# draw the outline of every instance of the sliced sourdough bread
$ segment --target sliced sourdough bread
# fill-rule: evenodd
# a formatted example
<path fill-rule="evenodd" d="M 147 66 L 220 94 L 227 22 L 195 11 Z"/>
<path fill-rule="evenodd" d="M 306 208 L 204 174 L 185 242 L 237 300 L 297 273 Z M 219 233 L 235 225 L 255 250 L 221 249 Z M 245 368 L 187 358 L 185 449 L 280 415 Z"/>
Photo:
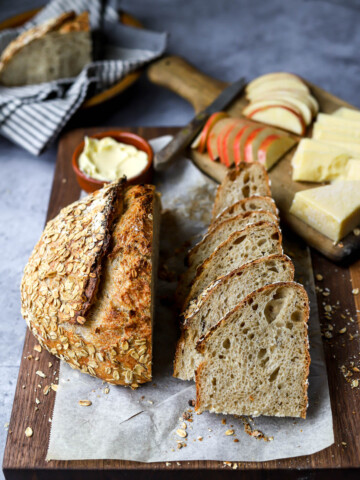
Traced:
<path fill-rule="evenodd" d="M 217 227 L 206 235 L 187 255 L 186 260 L 188 267 L 186 271 L 181 277 L 177 293 L 178 297 L 184 299 L 189 292 L 191 283 L 195 276 L 198 266 L 202 264 L 206 258 L 210 256 L 220 244 L 227 240 L 233 232 L 242 230 L 244 228 L 249 225 L 264 221 L 271 223 L 277 223 L 277 218 L 271 213 L 264 211 L 258 211 L 256 212 L 248 212 L 242 213 L 235 217 L 228 219 L 217 225 Z"/>
<path fill-rule="evenodd" d="M 196 371 L 196 409 L 198 413 L 205 411 L 227 414 L 260 416 L 258 415 L 306 417 L 308 376 L 310 360 L 308 349 L 307 323 L 309 315 L 309 307 L 307 295 L 303 287 L 293 282 L 267 285 L 251 293 L 222 320 L 208 332 L 198 344 L 197 349 L 203 356 L 203 360 Z"/>
<path fill-rule="evenodd" d="M 223 211 L 240 200 L 254 195 L 265 196 L 271 196 L 271 192 L 270 188 L 268 175 L 264 167 L 258 163 L 240 163 L 237 168 L 229 171 L 222 182 L 218 187 L 214 204 L 212 215 L 213 220 Z"/>
<path fill-rule="evenodd" d="M 234 204 L 227 208 L 219 215 L 212 222 L 209 227 L 209 231 L 213 230 L 218 224 L 228 219 L 236 216 L 242 213 L 253 211 L 258 211 L 260 210 L 267 211 L 278 217 L 278 211 L 276 205 L 274 201 L 271 197 L 261 196 L 251 196 L 251 197 L 243 199 Z"/>
<path fill-rule="evenodd" d="M 184 314 L 183 330 L 177 346 L 174 365 L 174 376 L 184 380 L 190 380 L 194 378 L 195 371 L 201 360 L 202 356 L 196 351 L 196 344 L 200 337 L 204 335 L 215 325 L 244 298 L 250 293 L 265 285 L 277 282 L 291 282 L 294 277 L 294 268 L 290 259 L 284 255 L 272 255 L 248 263 L 226 275 L 204 290 L 190 306 Z"/>
<path fill-rule="evenodd" d="M 198 267 L 196 275 L 191 284 L 189 293 L 183 305 L 183 311 L 189 305 L 190 301 L 194 299 L 212 282 L 218 278 L 243 265 L 258 258 L 274 254 L 283 254 L 281 243 L 282 239 L 281 232 L 276 224 L 265 222 L 260 222 L 246 227 L 243 230 L 232 233 L 227 240 L 220 244 L 212 254 Z"/>

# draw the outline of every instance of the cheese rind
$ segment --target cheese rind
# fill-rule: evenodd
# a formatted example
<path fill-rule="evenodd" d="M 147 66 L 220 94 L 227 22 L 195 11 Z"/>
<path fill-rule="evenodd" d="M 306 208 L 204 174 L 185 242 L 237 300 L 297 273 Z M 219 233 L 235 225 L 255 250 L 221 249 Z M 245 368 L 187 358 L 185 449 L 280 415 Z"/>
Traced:
<path fill-rule="evenodd" d="M 360 224 L 360 181 L 353 181 L 341 182 L 340 181 L 331 185 L 323 186 L 298 192 L 295 195 L 290 211 L 294 215 L 335 242 L 338 242 Z"/>

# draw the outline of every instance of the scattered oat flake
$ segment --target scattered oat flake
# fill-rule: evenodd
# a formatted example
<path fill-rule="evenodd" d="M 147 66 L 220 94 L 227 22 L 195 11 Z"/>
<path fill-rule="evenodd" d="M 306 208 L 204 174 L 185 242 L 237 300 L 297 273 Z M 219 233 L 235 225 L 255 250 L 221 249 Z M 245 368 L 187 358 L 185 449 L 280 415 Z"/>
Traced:
<path fill-rule="evenodd" d="M 79 405 L 82 406 L 91 406 L 92 404 L 93 403 L 89 400 L 79 400 Z"/>
<path fill-rule="evenodd" d="M 109 394 L 110 390 L 107 386 L 104 390 L 105 395 L 106 394 Z"/>
<path fill-rule="evenodd" d="M 25 431 L 26 438 L 27 437 L 32 437 L 33 433 L 33 431 L 31 427 L 27 427 Z"/>
<path fill-rule="evenodd" d="M 360 228 L 355 228 L 353 231 L 353 232 L 355 236 L 359 236 L 360 234 Z"/>
<path fill-rule="evenodd" d="M 48 364 L 49 369 L 50 368 L 51 368 L 53 364 L 50 362 Z"/>
<path fill-rule="evenodd" d="M 168 467 L 172 465 L 171 464 L 170 462 L 166 462 L 166 466 Z"/>
<path fill-rule="evenodd" d="M 344 446 L 347 446 L 347 443 L 346 442 L 342 442 L 340 443 Z"/>
<path fill-rule="evenodd" d="M 359 288 L 355 288 L 352 290 L 352 294 L 356 295 L 359 294 Z"/>
<path fill-rule="evenodd" d="M 34 348 L 34 350 L 40 353 L 42 351 L 42 347 L 39 345 L 35 345 Z"/>
<path fill-rule="evenodd" d="M 344 334 L 346 331 L 347 330 L 345 326 L 344 328 L 340 329 L 339 332 L 340 334 Z"/>
<path fill-rule="evenodd" d="M 44 395 L 47 395 L 48 394 L 50 390 L 50 386 L 48 385 L 44 387 L 43 391 Z"/>
<path fill-rule="evenodd" d="M 316 274 L 316 278 L 318 281 L 322 281 L 323 280 L 323 276 L 320 274 Z"/>
<path fill-rule="evenodd" d="M 184 429 L 180 429 L 180 428 L 176 430 L 177 435 L 183 438 L 185 438 L 187 435 L 186 431 Z"/>
<path fill-rule="evenodd" d="M 225 433 L 225 435 L 230 436 L 234 434 L 234 430 L 230 429 L 228 429 Z"/>
<path fill-rule="evenodd" d="M 37 375 L 42 378 L 46 378 L 46 376 L 42 371 L 38 370 L 37 372 L 36 370 L 36 375 Z"/>
<path fill-rule="evenodd" d="M 351 384 L 352 388 L 357 388 L 359 385 L 359 380 L 357 379 L 353 379 L 355 380 L 352 380 Z"/>
<path fill-rule="evenodd" d="M 331 305 L 325 305 L 324 310 L 327 312 L 331 312 L 332 310 L 332 309 Z"/>
<path fill-rule="evenodd" d="M 51 389 L 56 392 L 58 389 L 58 385 L 56 384 L 51 384 Z"/>
<path fill-rule="evenodd" d="M 35 400 L 36 404 L 40 404 L 41 403 L 39 399 L 37 397 Z"/>
<path fill-rule="evenodd" d="M 328 331 L 326 331 L 324 335 L 325 335 L 325 337 L 329 339 L 333 337 L 333 335 Z"/>
<path fill-rule="evenodd" d="M 181 425 L 182 429 L 186 430 L 187 426 L 185 422 L 184 421 Z"/>

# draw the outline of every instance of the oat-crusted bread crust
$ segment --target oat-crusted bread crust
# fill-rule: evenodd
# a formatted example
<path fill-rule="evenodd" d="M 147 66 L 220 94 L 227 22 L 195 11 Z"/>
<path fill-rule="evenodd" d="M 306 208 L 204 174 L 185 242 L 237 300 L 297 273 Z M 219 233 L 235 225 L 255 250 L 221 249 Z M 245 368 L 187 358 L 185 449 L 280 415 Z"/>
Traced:
<path fill-rule="evenodd" d="M 157 219 L 160 203 L 153 186 L 137 186 L 124 189 L 123 183 L 119 182 L 110 185 L 62 210 L 58 216 L 48 223 L 26 266 L 21 286 L 22 304 L 22 313 L 29 327 L 40 343 L 53 354 L 68 362 L 73 367 L 114 384 L 130 385 L 134 388 L 151 379 L 153 287 L 156 256 Z"/>
<path fill-rule="evenodd" d="M 263 196 L 271 196 L 271 192 L 270 188 L 268 175 L 265 168 L 260 163 L 240 163 L 237 168 L 229 170 L 229 171 L 222 182 L 218 187 L 213 208 L 212 219 L 213 220 L 228 207 L 245 198 L 256 195 Z"/>
<path fill-rule="evenodd" d="M 194 379 L 194 373 L 202 358 L 196 350 L 196 344 L 200 337 L 204 336 L 207 332 L 211 328 L 236 306 L 240 301 L 253 291 L 267 284 L 278 282 L 292 281 L 294 277 L 294 267 L 290 259 L 284 255 L 271 255 L 248 263 L 217 280 L 201 293 L 190 305 L 183 315 L 182 333 L 177 345 L 174 366 L 174 376 L 186 380 Z"/>
<path fill-rule="evenodd" d="M 253 196 L 241 200 L 237 202 L 230 206 L 218 215 L 212 222 L 209 227 L 209 231 L 213 230 L 218 224 L 228 219 L 236 216 L 241 213 L 261 210 L 270 212 L 278 218 L 278 211 L 276 205 L 274 201 L 271 197 L 261 196 Z"/>
<path fill-rule="evenodd" d="M 199 413 L 205 410 L 218 413 L 259 416 L 259 415 L 305 417 L 308 401 L 307 395 L 309 366 L 310 362 L 307 326 L 309 315 L 309 305 L 306 292 L 302 286 L 294 282 L 285 282 L 265 286 L 251 293 L 223 319 L 213 327 L 197 345 L 198 351 L 203 355 L 203 359 L 196 371 L 196 411 Z"/>
<path fill-rule="evenodd" d="M 247 226 L 243 230 L 232 233 L 227 240 L 220 244 L 212 254 L 198 267 L 196 275 L 191 284 L 190 290 L 185 301 L 183 303 L 183 311 L 187 308 L 191 301 L 193 300 L 216 279 L 249 262 L 268 255 L 283 253 L 281 242 L 282 238 L 281 232 L 276 224 L 267 222 L 260 222 Z"/>

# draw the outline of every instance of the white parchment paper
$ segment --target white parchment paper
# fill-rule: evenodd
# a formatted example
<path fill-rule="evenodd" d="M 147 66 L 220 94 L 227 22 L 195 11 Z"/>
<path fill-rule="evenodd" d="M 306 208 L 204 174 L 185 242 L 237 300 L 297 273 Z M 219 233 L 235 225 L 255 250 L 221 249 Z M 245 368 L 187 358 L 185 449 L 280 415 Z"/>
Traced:
<path fill-rule="evenodd" d="M 106 385 L 100 380 L 71 369 L 67 364 L 61 362 L 47 460 L 122 459 L 146 462 L 194 460 L 245 461 L 263 461 L 311 454 L 329 446 L 334 442 L 330 401 L 309 251 L 304 247 L 284 242 L 286 252 L 292 257 L 296 268 L 297 279 L 305 285 L 310 298 L 311 312 L 309 331 L 311 350 L 311 364 L 309 382 L 309 406 L 306 420 L 301 419 L 260 417 L 248 420 L 253 429 L 261 430 L 267 437 L 273 437 L 272 441 L 266 442 L 252 437 L 245 433 L 242 419 L 226 416 L 226 424 L 222 423 L 225 416 L 206 413 L 197 416 L 188 402 L 195 398 L 195 383 L 182 381 L 172 377 L 172 366 L 176 341 L 178 336 L 177 322 L 172 299 L 177 282 L 172 272 L 178 273 L 183 268 L 184 240 L 193 243 L 209 223 L 215 184 L 200 172 L 189 160 L 179 159 L 176 164 L 157 176 L 156 183 L 162 195 L 163 212 L 162 217 L 160 251 L 160 269 L 163 273 L 158 281 L 154 339 L 153 381 L 133 391 L 128 388 Z M 191 421 L 186 421 L 187 438 L 180 438 L 175 431 L 182 427 L 184 411 L 191 415 Z M 163 137 L 152 142 L 155 150 L 162 147 L 170 138 Z M 91 400 L 92 405 L 88 407 L 80 406 L 78 402 L 85 399 Z M 231 428 L 236 432 L 232 437 L 224 433 Z M 110 390 L 107 395 L 104 391 L 106 386 Z"/>

